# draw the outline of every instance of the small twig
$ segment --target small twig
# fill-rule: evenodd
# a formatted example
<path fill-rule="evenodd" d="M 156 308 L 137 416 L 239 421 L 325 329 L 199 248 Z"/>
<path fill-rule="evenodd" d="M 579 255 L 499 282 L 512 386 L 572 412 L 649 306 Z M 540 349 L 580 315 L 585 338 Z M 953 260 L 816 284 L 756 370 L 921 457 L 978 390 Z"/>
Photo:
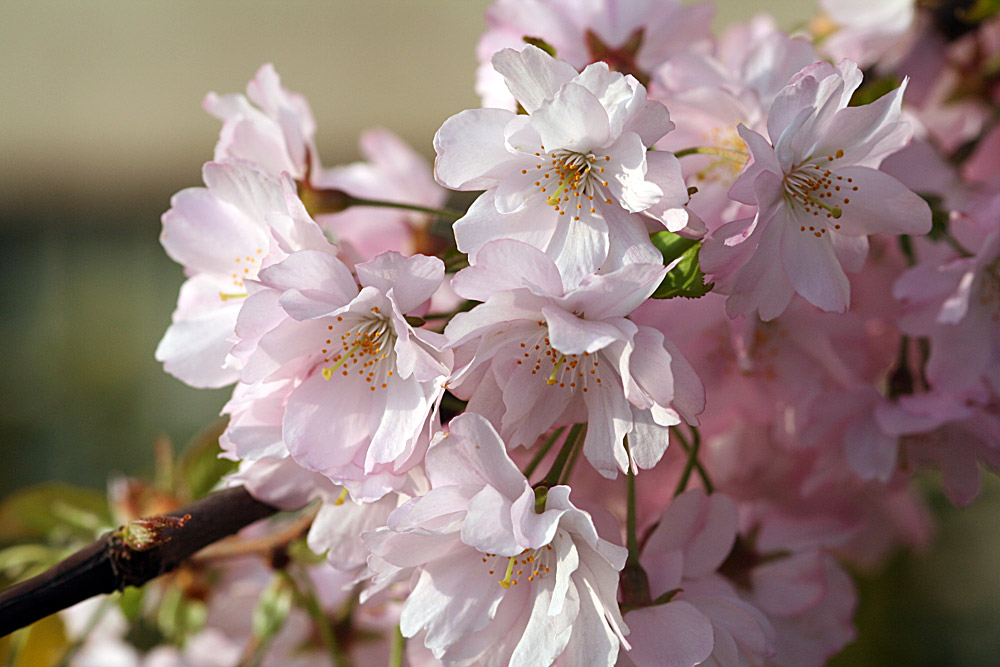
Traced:
<path fill-rule="evenodd" d="M 258 520 L 273 515 L 279 509 L 254 499 L 243 487 L 234 487 L 206 497 L 165 516 L 177 519 L 191 515 L 183 526 L 170 525 L 164 528 L 157 544 L 141 551 L 131 549 L 117 532 L 108 533 L 42 574 L 14 585 L 0 593 L 0 636 L 6 635 L 49 615 L 97 595 L 123 590 L 127 586 L 141 586 L 153 579 L 172 570 L 196 552 Z"/>
<path fill-rule="evenodd" d="M 232 536 L 210 545 L 200 551 L 191 558 L 192 563 L 205 564 L 209 562 L 250 555 L 268 556 L 276 549 L 284 547 L 307 534 L 313 522 L 318 511 L 318 507 L 307 512 L 280 530 L 270 534 L 253 538 L 244 538 L 237 536 Z"/>

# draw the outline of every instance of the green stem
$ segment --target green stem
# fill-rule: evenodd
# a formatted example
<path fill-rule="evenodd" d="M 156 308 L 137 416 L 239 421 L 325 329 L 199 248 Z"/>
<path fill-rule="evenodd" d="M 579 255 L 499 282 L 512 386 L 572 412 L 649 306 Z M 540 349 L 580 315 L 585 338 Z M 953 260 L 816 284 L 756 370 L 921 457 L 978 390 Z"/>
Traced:
<path fill-rule="evenodd" d="M 675 157 L 679 158 L 696 154 L 700 154 L 715 155 L 739 160 L 741 162 L 746 160 L 748 156 L 745 152 L 736 150 L 716 147 L 691 147 L 674 152 Z"/>
<path fill-rule="evenodd" d="M 677 438 L 682 448 L 687 454 L 687 460 L 674 493 L 674 498 L 686 490 L 692 472 L 697 472 L 707 493 L 712 493 L 713 487 L 707 475 L 698 458 L 700 447 L 700 435 L 696 427 L 691 427 L 693 439 L 690 443 L 684 437 L 678 427 L 671 427 L 671 431 Z"/>
<path fill-rule="evenodd" d="M 403 661 L 405 643 L 405 639 L 402 634 L 398 624 L 394 629 L 391 639 L 389 664 L 389 667 L 402 667 Z"/>
<path fill-rule="evenodd" d="M 545 456 L 546 456 L 566 427 L 558 427 L 549 437 L 527 465 L 524 471 L 524 476 L 529 479 Z"/>
<path fill-rule="evenodd" d="M 710 480 L 706 471 L 699 459 L 696 458 L 696 470 L 701 480 L 707 494 L 712 494 L 714 491 L 714 487 Z M 693 439 L 692 446 L 695 450 L 700 450 L 701 440 L 700 433 L 696 427 L 688 425 L 691 430 Z"/>
<path fill-rule="evenodd" d="M 361 198 L 350 196 L 347 201 L 347 206 L 360 206 L 390 208 L 426 213 L 454 221 L 462 217 L 463 213 L 449 209 L 439 209 L 412 204 L 380 200 L 376 200 Z"/>
<path fill-rule="evenodd" d="M 567 463 L 578 442 L 582 441 L 582 436 L 585 432 L 586 424 L 574 424 L 571 428 L 554 462 L 543 480 L 534 486 L 548 488 L 558 485 L 562 477 L 563 470 L 567 467 Z"/>
<path fill-rule="evenodd" d="M 300 584 L 294 577 L 289 576 L 297 598 L 311 619 L 335 667 L 348 667 L 351 663 L 350 657 L 340 647 L 334 633 L 332 623 L 320 605 L 311 581 L 304 570 L 299 570 L 304 584 Z"/>
<path fill-rule="evenodd" d="M 626 536 L 629 562 L 638 562 L 640 549 L 637 535 L 636 504 L 635 476 L 634 472 L 630 469 L 626 477 L 627 495 L 627 534 Z"/>
<path fill-rule="evenodd" d="M 623 605 L 631 608 L 640 607 L 648 604 L 650 600 L 650 590 L 648 576 L 639 561 L 640 550 L 637 533 L 635 474 L 631 467 L 626 475 L 627 513 L 626 521 L 627 529 L 626 539 L 628 556 L 620 578 Z M 627 436 L 623 440 L 627 452 L 629 448 Z"/>

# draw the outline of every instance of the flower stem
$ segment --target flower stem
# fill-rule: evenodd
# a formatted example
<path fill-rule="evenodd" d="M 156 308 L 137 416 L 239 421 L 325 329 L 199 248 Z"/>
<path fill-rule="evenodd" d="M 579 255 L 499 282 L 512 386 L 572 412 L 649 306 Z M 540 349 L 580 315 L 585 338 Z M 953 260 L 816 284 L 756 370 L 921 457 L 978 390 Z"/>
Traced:
<path fill-rule="evenodd" d="M 352 196 L 348 198 L 348 206 L 365 206 L 370 207 L 393 208 L 418 212 L 425 213 L 448 219 L 453 221 L 461 218 L 464 214 L 460 212 L 449 209 L 439 209 L 412 204 L 397 202 L 359 198 Z"/>
<path fill-rule="evenodd" d="M 631 607 L 643 606 L 649 603 L 651 597 L 648 576 L 639 561 L 640 548 L 637 533 L 635 475 L 631 466 L 626 476 L 627 507 L 626 528 L 626 539 L 628 554 L 621 576 L 622 598 L 625 605 Z M 628 440 L 627 435 L 624 440 L 624 446 L 628 451 Z"/>
<path fill-rule="evenodd" d="M 746 153 L 738 150 L 715 147 L 691 147 L 674 152 L 675 157 L 679 158 L 696 154 L 700 154 L 715 155 L 741 161 L 745 161 L 748 157 Z"/>
<path fill-rule="evenodd" d="M 541 482 L 535 484 L 535 488 L 549 488 L 558 485 L 563 477 L 563 470 L 567 468 L 567 464 L 573 451 L 580 442 L 583 442 L 583 436 L 587 431 L 587 424 L 573 424 L 569 431 L 558 454 L 549 471 Z"/>
<path fill-rule="evenodd" d="M 527 465 L 523 473 L 526 478 L 530 478 L 543 458 L 546 456 L 566 427 L 558 427 L 549 437 Z"/>
<path fill-rule="evenodd" d="M 406 641 L 401 632 L 399 625 L 396 625 L 393 630 L 391 641 L 390 650 L 389 667 L 402 667 L 403 663 L 404 650 Z"/>
<path fill-rule="evenodd" d="M 300 570 L 301 576 L 301 583 L 290 575 L 288 575 L 299 603 L 311 619 L 320 637 L 322 643 L 327 650 L 332 662 L 335 667 L 348 667 L 351 663 L 350 656 L 340 647 L 334 632 L 332 623 L 320 605 L 318 598 L 308 574 L 304 570 Z"/>
<path fill-rule="evenodd" d="M 674 498 L 686 490 L 692 472 L 697 471 L 705 490 L 709 494 L 713 492 L 713 486 L 698 458 L 700 447 L 700 434 L 695 427 L 690 426 L 693 438 L 690 444 L 677 427 L 672 427 L 671 431 L 677 438 L 682 448 L 689 455 L 674 493 Z"/>

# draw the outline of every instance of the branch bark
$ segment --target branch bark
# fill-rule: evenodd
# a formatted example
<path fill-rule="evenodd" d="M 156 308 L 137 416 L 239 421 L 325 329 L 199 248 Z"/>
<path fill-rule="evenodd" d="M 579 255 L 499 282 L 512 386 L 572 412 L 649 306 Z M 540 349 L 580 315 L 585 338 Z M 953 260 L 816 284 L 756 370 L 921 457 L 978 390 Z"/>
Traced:
<path fill-rule="evenodd" d="M 196 552 L 256 521 L 275 514 L 279 509 L 257 500 L 241 487 L 234 487 L 211 495 L 165 516 L 178 518 L 191 515 L 182 527 L 165 527 L 156 546 L 143 550 L 136 550 L 128 546 L 117 533 L 108 533 L 42 574 L 14 585 L 0 593 L 0 636 L 6 635 L 51 614 L 97 595 L 123 590 L 127 586 L 139 586 L 172 570 Z"/>

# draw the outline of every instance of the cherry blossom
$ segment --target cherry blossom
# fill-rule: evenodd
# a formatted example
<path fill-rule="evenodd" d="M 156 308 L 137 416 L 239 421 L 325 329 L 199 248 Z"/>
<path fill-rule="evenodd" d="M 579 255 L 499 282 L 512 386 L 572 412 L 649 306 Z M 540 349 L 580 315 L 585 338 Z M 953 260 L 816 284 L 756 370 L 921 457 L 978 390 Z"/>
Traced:
<path fill-rule="evenodd" d="M 370 561 L 378 585 L 412 576 L 412 589 L 404 604 L 399 626 L 404 636 L 412 637 L 424 629 L 423 643 L 446 665 L 549 665 L 558 658 L 569 664 L 613 664 L 627 631 L 615 600 L 619 570 L 624 566 L 626 550 L 599 537 L 590 516 L 569 502 L 570 487 L 551 486 L 537 510 L 536 493 L 507 456 L 504 443 L 485 419 L 472 413 L 453 418 L 449 432 L 436 438 L 425 458 L 431 491 L 402 505 L 390 515 L 386 526 L 363 536 L 373 555 Z"/>
<path fill-rule="evenodd" d="M 904 86 L 866 106 L 848 107 L 849 98 L 862 80 L 857 65 L 845 60 L 838 67 L 821 62 L 803 69 L 775 99 L 768 116 L 767 129 L 771 140 L 741 125 L 739 131 L 754 156 L 729 193 L 734 199 L 759 207 L 755 217 L 726 224 L 707 242 L 701 254 L 702 268 L 725 277 L 724 289 L 730 294 L 726 309 L 732 315 L 757 311 L 765 321 L 781 315 L 796 292 L 824 311 L 845 312 L 851 297 L 845 270 L 859 271 L 868 252 L 869 233 L 920 234 L 930 231 L 930 210 L 926 203 L 893 178 L 875 169 L 883 158 L 902 147 L 910 135 L 907 124 L 898 118 Z"/>
<path fill-rule="evenodd" d="M 465 298 L 485 301 L 470 312 L 456 315 L 444 332 L 454 346 L 459 346 L 460 373 L 450 382 L 454 394 L 469 398 L 469 409 L 490 417 L 510 446 L 529 446 L 552 425 L 579 422 L 589 424 L 582 452 L 601 474 L 612 478 L 619 472 L 654 466 L 667 446 L 667 427 L 685 420 L 693 424 L 704 406 L 704 391 L 691 366 L 658 330 L 633 324 L 624 318 L 656 288 L 666 269 L 660 265 L 631 264 L 608 274 L 592 276 L 574 289 L 564 290 L 555 264 L 543 253 L 516 240 L 495 241 L 483 247 L 475 265 L 457 274 L 453 286 Z M 627 454 L 622 442 L 627 434 L 631 447 Z"/>
<path fill-rule="evenodd" d="M 713 7 L 706 3 L 682 4 L 676 0 L 602 0 L 582 4 L 573 0 L 497 0 L 486 11 L 487 30 L 480 39 L 476 52 L 481 63 L 477 73 L 476 91 L 483 97 L 484 106 L 516 110 L 517 102 L 490 63 L 493 54 L 505 48 L 523 49 L 523 38 L 542 36 L 554 48 L 559 58 L 580 70 L 595 62 L 604 61 L 615 71 L 632 75 L 644 83 L 659 66 L 674 54 L 699 49 L 708 43 Z"/>
<path fill-rule="evenodd" d="M 215 161 L 244 160 L 255 164 L 275 178 L 286 172 L 298 181 L 319 168 L 318 156 L 314 144 L 316 125 L 312 112 L 305 98 L 284 88 L 272 64 L 264 64 L 247 86 L 246 95 L 209 93 L 202 103 L 206 111 L 224 122 L 215 150 Z"/>
<path fill-rule="evenodd" d="M 645 88 L 633 78 L 612 72 L 604 62 L 588 66 L 582 73 L 531 45 L 522 52 L 507 49 L 494 55 L 494 64 L 528 115 L 497 109 L 466 110 L 448 119 L 435 135 L 436 177 L 441 184 L 456 190 L 486 190 L 454 226 L 458 249 L 473 255 L 489 240 L 512 237 L 544 250 L 554 260 L 568 283 L 575 283 L 599 269 L 614 270 L 626 263 L 662 261 L 659 253 L 648 239 L 648 227 L 679 231 L 691 221 L 683 206 L 689 198 L 675 156 L 663 151 L 646 150 L 674 126 L 664 106 L 647 100 Z"/>
<path fill-rule="evenodd" d="M 282 439 L 293 458 L 306 469 L 316 471 L 349 488 L 354 499 L 372 502 L 404 482 L 404 473 L 419 462 L 422 448 L 427 446 L 434 412 L 451 366 L 451 353 L 438 350 L 445 342 L 442 335 L 412 326 L 406 318 L 420 310 L 441 283 L 444 267 L 439 259 L 422 256 L 407 258 L 388 252 L 356 267 L 361 290 L 346 265 L 326 253 L 308 250 L 295 253 L 261 272 L 237 324 L 237 337 L 248 336 L 251 343 L 240 379 L 249 385 L 269 381 L 282 396 L 269 408 L 271 424 L 280 413 Z M 243 399 L 256 402 L 269 399 L 249 391 Z M 239 447 L 238 432 L 232 431 L 228 437 Z"/>
<path fill-rule="evenodd" d="M 671 594 L 668 602 L 639 608 L 626 614 L 626 621 L 632 629 L 632 648 L 626 655 L 635 665 L 741 665 L 760 664 L 775 653 L 774 629 L 763 613 L 742 599 L 736 587 L 717 572 L 732 551 L 737 535 L 737 512 L 735 503 L 722 493 L 708 496 L 698 488 L 677 496 L 669 505 L 645 544 L 641 562 L 649 577 L 651 594 L 654 599 Z"/>
<path fill-rule="evenodd" d="M 218 387 L 233 383 L 238 377 L 238 370 L 227 362 L 237 318 L 247 293 L 245 281 L 255 279 L 261 267 L 293 250 L 311 248 L 336 253 L 297 198 L 294 185 L 289 179 L 276 180 L 246 162 L 226 163 L 210 162 L 203 167 L 206 188 L 190 188 L 177 193 L 171 200 L 172 207 L 163 215 L 162 245 L 169 255 L 184 266 L 189 278 L 182 287 L 172 323 L 156 350 L 156 358 L 164 364 L 165 370 L 192 386 Z"/>

